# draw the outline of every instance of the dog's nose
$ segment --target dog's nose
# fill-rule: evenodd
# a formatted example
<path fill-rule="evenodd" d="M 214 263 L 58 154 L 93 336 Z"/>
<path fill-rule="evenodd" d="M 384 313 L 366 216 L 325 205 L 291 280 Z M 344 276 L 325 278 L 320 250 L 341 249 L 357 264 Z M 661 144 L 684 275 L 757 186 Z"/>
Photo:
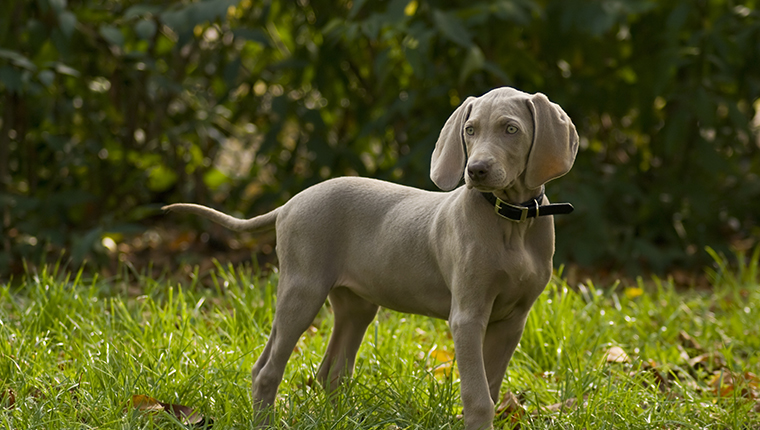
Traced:
<path fill-rule="evenodd" d="M 479 181 L 485 179 L 489 172 L 489 164 L 484 161 L 474 161 L 469 163 L 467 168 L 467 172 L 469 176 L 472 180 Z"/>

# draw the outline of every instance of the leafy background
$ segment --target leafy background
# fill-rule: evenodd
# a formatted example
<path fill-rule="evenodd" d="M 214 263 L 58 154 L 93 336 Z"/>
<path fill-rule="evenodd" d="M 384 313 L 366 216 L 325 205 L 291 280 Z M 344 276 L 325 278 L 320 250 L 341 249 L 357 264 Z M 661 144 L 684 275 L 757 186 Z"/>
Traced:
<path fill-rule="evenodd" d="M 430 154 L 442 124 L 462 99 L 505 85 L 546 94 L 570 113 L 581 135 L 581 149 L 572 173 L 547 187 L 550 198 L 575 204 L 576 214 L 557 219 L 557 262 L 631 273 L 701 267 L 709 257 L 703 248 L 748 250 L 758 242 L 760 203 L 760 16 L 756 1 L 698 0 L 522 0 L 433 2 L 420 0 L 177 1 L 3 0 L 0 11 L 0 275 L 22 271 L 22 261 L 38 261 L 65 249 L 75 265 L 85 259 L 106 265 L 117 255 L 129 262 L 133 250 L 159 249 L 166 222 L 157 209 L 166 202 L 194 201 L 245 217 L 271 209 L 302 189 L 330 177 L 359 174 L 434 190 L 428 176 Z M 219 231 L 210 235 L 172 236 L 169 251 L 185 250 L 188 243 L 214 244 Z M 271 253 L 271 238 L 237 244 Z M 173 218 L 172 225 L 199 221 Z"/>

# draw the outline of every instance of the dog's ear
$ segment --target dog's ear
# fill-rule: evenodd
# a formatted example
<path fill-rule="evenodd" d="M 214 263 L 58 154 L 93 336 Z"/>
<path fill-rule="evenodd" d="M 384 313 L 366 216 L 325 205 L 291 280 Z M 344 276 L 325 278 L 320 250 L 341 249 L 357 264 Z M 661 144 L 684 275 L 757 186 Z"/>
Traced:
<path fill-rule="evenodd" d="M 527 104 L 533 115 L 534 133 L 532 147 L 528 158 L 525 175 L 525 183 L 528 188 L 537 188 L 549 181 L 564 175 L 570 170 L 574 162 L 578 148 L 579 138 L 575 127 L 571 120 L 559 105 L 551 102 L 544 94 L 536 93 L 527 100 Z"/>
<path fill-rule="evenodd" d="M 464 173 L 465 163 L 465 145 L 463 131 L 464 124 L 470 114 L 475 97 L 468 97 L 452 114 L 446 122 L 441 131 L 432 155 L 431 164 L 430 178 L 441 190 L 448 191 L 454 189 L 459 183 Z"/>

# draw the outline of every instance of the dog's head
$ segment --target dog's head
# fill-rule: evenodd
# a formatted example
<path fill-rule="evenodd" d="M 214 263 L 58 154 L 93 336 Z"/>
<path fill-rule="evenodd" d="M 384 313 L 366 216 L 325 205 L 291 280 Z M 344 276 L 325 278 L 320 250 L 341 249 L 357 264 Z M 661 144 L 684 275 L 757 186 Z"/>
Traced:
<path fill-rule="evenodd" d="M 457 108 L 444 125 L 432 156 L 430 177 L 439 188 L 446 191 L 454 189 L 464 175 L 466 186 L 486 192 L 508 189 L 519 181 L 529 189 L 538 188 L 547 182 L 566 174 L 573 165 L 577 151 L 579 139 L 574 125 L 562 108 L 540 93 L 528 94 L 512 88 L 504 87 L 495 89 L 479 97 L 469 97 Z"/>

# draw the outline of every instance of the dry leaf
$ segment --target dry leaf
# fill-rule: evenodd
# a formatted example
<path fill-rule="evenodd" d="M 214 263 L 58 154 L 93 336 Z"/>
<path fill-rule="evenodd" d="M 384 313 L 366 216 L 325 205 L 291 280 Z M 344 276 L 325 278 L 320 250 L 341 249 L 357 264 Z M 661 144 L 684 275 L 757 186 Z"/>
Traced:
<path fill-rule="evenodd" d="M 667 392 L 669 388 L 670 384 L 667 377 L 667 373 L 663 374 L 658 368 L 657 363 L 653 360 L 649 360 L 644 362 L 642 366 L 642 370 L 652 374 L 655 380 L 655 384 L 661 392 Z M 632 377 L 636 372 L 631 372 Z M 648 385 L 645 381 L 645 386 Z"/>
<path fill-rule="evenodd" d="M 444 350 L 438 350 L 436 349 L 430 352 L 430 357 L 437 362 L 444 363 L 453 361 L 455 356 L 453 352 L 448 351 Z"/>
<path fill-rule="evenodd" d="M 682 329 L 679 333 L 679 337 L 684 347 L 687 348 L 697 350 L 702 350 L 702 346 L 691 336 Z"/>
<path fill-rule="evenodd" d="M 726 366 L 726 362 L 724 357 L 720 354 L 716 352 L 708 353 L 702 354 L 692 358 L 688 361 L 689 366 L 696 369 L 701 367 L 707 371 L 715 371 L 716 369 L 720 369 Z"/>
<path fill-rule="evenodd" d="M 715 371 L 707 383 L 711 388 L 712 393 L 717 396 L 724 397 L 732 396 L 737 389 L 739 396 L 752 399 L 756 398 L 755 390 L 760 389 L 760 379 L 754 374 L 750 372 L 746 372 L 742 374 L 736 374 L 727 369 L 722 369 L 719 371 Z"/>
<path fill-rule="evenodd" d="M 611 346 L 606 353 L 606 361 L 609 362 L 619 363 L 630 362 L 630 359 L 626 352 L 619 346 Z"/>
<path fill-rule="evenodd" d="M 452 374 L 453 366 L 452 362 L 448 362 L 435 366 L 433 370 L 436 375 L 446 377 Z"/>
<path fill-rule="evenodd" d="M 207 423 L 208 420 L 202 416 L 199 412 L 187 406 L 174 404 L 162 404 L 166 410 L 176 417 L 181 422 L 186 425 L 210 427 L 210 423 Z"/>
<path fill-rule="evenodd" d="M 525 414 L 525 410 L 516 395 L 509 391 L 507 391 L 504 395 L 496 411 L 497 417 L 501 419 L 509 419 L 513 423 L 520 421 Z"/>
<path fill-rule="evenodd" d="M 141 411 L 150 412 L 160 412 L 164 410 L 164 408 L 160 402 L 156 399 L 148 396 L 142 395 L 132 395 L 130 403 L 134 409 Z"/>
<path fill-rule="evenodd" d="M 684 362 L 688 363 L 691 359 L 691 358 L 684 348 L 684 347 L 680 345 L 676 345 L 676 347 L 679 352 L 679 356 Z"/>
<path fill-rule="evenodd" d="M 534 415 L 538 415 L 541 413 L 550 413 L 559 412 L 565 409 L 572 408 L 576 406 L 577 402 L 577 398 L 571 398 L 562 402 L 556 403 L 545 407 L 541 407 L 532 413 Z M 583 398 L 584 403 L 587 398 L 587 394 Z"/>
<path fill-rule="evenodd" d="M 15 393 L 13 389 L 8 388 L 0 392 L 0 407 L 2 407 L 9 410 L 15 408 Z"/>
<path fill-rule="evenodd" d="M 195 234 L 191 232 L 183 231 L 168 244 L 168 248 L 173 252 L 178 251 L 186 251 L 190 247 L 192 243 L 195 239 Z"/>
<path fill-rule="evenodd" d="M 130 400 L 132 407 L 140 411 L 154 413 L 166 412 L 172 415 L 184 425 L 207 429 L 212 427 L 213 420 L 205 417 L 195 410 L 187 406 L 175 404 L 163 403 L 154 398 L 144 395 L 133 395 Z"/>
<path fill-rule="evenodd" d="M 753 373 L 746 371 L 748 372 L 744 372 L 744 377 L 745 379 L 753 390 L 757 390 L 760 389 L 760 377 L 759 377 Z"/>
<path fill-rule="evenodd" d="M 433 361 L 431 370 L 435 374 L 439 376 L 446 376 L 451 375 L 453 369 L 453 365 L 455 354 L 450 351 L 434 349 L 434 350 L 430 352 L 430 357 Z"/>
<path fill-rule="evenodd" d="M 630 288 L 625 288 L 624 292 L 625 296 L 629 299 L 632 299 L 640 296 L 643 295 L 643 289 L 638 287 L 628 287 Z"/>

